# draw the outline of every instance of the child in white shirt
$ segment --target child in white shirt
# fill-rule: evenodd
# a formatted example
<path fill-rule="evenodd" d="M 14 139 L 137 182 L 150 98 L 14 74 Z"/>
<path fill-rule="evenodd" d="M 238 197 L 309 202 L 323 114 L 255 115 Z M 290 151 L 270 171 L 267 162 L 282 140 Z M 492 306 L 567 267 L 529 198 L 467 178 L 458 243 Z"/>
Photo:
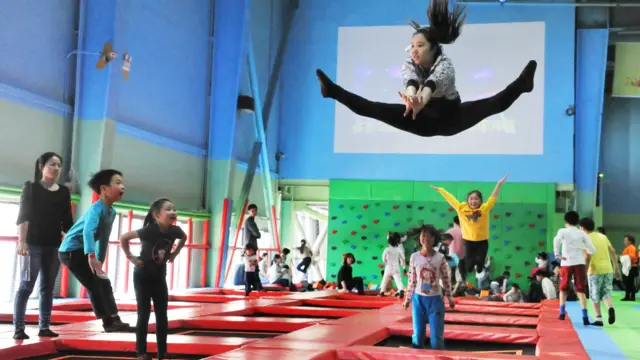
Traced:
<path fill-rule="evenodd" d="M 424 225 L 421 230 L 419 238 L 422 249 L 411 255 L 409 269 L 409 283 L 406 297 L 403 306 L 406 310 L 411 303 L 414 334 L 411 340 L 414 348 L 423 348 L 425 343 L 427 322 L 430 329 L 430 343 L 432 349 L 444 349 L 444 325 L 445 307 L 443 297 L 447 298 L 451 309 L 455 306 L 451 291 L 450 270 L 444 255 L 434 250 L 434 246 L 440 241 L 440 233 L 431 225 Z"/>
<path fill-rule="evenodd" d="M 572 278 L 582 311 L 584 325 L 590 324 L 586 307 L 586 301 L 585 290 L 587 283 L 587 276 L 585 255 L 585 251 L 590 254 L 595 253 L 595 248 L 593 244 L 586 233 L 577 228 L 579 221 L 579 214 L 574 211 L 569 211 L 564 215 L 565 224 L 565 228 L 559 229 L 554 239 L 554 247 L 555 257 L 561 260 L 560 304 L 560 320 L 565 320 L 566 312 L 566 302 L 567 292 L 570 290 Z"/>
<path fill-rule="evenodd" d="M 382 256 L 385 267 L 382 281 L 380 287 L 380 296 L 384 296 L 385 291 L 391 278 L 393 278 L 399 291 L 400 292 L 396 295 L 402 298 L 404 295 L 404 287 L 402 279 L 402 270 L 406 266 L 405 259 L 404 248 L 401 244 L 401 238 L 399 234 L 389 232 L 387 235 L 389 245 L 383 252 Z"/>
<path fill-rule="evenodd" d="M 252 287 L 256 290 L 260 290 L 260 280 L 258 272 L 258 260 L 256 254 L 256 246 L 252 243 L 247 243 L 244 253 L 243 260 L 245 268 L 245 296 L 248 296 L 251 291 Z"/>

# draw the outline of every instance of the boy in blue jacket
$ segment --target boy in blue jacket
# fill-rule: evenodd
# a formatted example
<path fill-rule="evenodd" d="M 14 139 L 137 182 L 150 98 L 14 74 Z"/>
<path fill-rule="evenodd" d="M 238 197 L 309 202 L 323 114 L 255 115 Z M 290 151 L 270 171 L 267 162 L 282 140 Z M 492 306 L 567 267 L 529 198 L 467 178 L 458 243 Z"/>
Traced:
<path fill-rule="evenodd" d="M 73 226 L 66 235 L 59 249 L 59 257 L 62 264 L 68 268 L 86 289 L 89 295 L 94 312 L 97 318 L 102 319 L 105 332 L 112 332 L 128 328 L 129 326 L 120 320 L 110 281 L 102 268 L 107 252 L 109 239 L 116 213 L 112 206 L 116 202 L 121 200 L 125 189 L 122 173 L 116 170 L 109 169 L 100 171 L 93 176 L 88 184 L 100 197 Z"/>

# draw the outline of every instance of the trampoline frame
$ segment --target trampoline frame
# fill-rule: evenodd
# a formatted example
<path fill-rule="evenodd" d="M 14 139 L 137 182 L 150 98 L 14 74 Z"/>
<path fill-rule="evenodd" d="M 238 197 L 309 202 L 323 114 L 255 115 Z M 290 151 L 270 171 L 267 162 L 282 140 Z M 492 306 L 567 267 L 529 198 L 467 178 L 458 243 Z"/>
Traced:
<path fill-rule="evenodd" d="M 412 332 L 410 311 L 403 310 L 398 299 L 341 294 L 333 290 L 298 293 L 281 292 L 275 297 L 272 292 L 259 292 L 249 298 L 239 297 L 237 291 L 204 289 L 172 294 L 168 313 L 170 329 L 278 332 L 282 335 L 271 338 L 214 337 L 171 334 L 167 337 L 169 353 L 191 355 L 210 354 L 206 359 L 254 358 L 307 359 L 366 359 L 407 358 L 434 359 L 445 356 L 469 359 L 547 359 L 558 358 L 589 359 L 570 321 L 557 321 L 558 301 L 545 301 L 541 304 L 494 303 L 466 298 L 456 298 L 456 310 L 446 312 L 445 339 L 528 344 L 536 345 L 536 356 L 499 354 L 494 352 L 441 351 L 380 347 L 373 345 L 393 335 L 410 336 Z M 102 351 L 135 352 L 135 338 L 129 333 L 103 333 L 100 320 L 87 320 L 87 314 L 73 309 L 86 309 L 89 300 L 76 300 L 54 304 L 54 321 L 68 324 L 51 327 L 62 335 L 54 339 L 35 339 L 23 342 L 5 340 L 0 345 L 0 358 L 17 358 L 47 355 L 62 351 Z M 148 352 L 155 352 L 155 334 L 148 334 Z M 123 321 L 136 324 L 136 313 L 122 314 Z M 135 310 L 134 302 L 119 302 L 119 309 Z M 510 328 L 499 325 L 537 326 L 535 328 Z M 7 308 L 0 316 L 9 319 L 11 315 Z M 275 315 L 303 316 L 302 318 L 275 317 Z M 30 309 L 27 316 L 35 317 L 37 313 Z M 149 327 L 154 332 L 155 325 L 152 317 Z"/>

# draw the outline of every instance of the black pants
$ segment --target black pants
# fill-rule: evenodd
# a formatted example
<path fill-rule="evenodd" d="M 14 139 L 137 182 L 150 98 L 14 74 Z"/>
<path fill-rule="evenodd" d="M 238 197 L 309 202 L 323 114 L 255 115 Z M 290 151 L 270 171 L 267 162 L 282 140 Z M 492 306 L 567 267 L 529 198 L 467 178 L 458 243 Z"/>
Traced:
<path fill-rule="evenodd" d="M 467 264 L 466 257 L 459 260 L 458 264 L 455 270 L 460 273 L 460 276 L 462 285 L 465 285 L 467 280 L 467 273 L 468 275 L 467 268 Z M 455 272 L 452 277 L 455 281 L 452 281 L 457 283 L 457 279 L 456 281 L 455 278 Z"/>
<path fill-rule="evenodd" d="M 168 307 L 168 289 L 165 277 L 163 273 L 145 276 L 144 272 L 135 269 L 133 279 L 137 305 L 136 346 L 136 350 L 138 357 L 147 353 L 147 339 L 149 319 L 151 310 L 151 301 L 153 301 L 153 307 L 156 324 L 156 336 L 158 355 L 161 358 L 167 351 L 167 343 L 168 321 L 167 315 Z"/>
<path fill-rule="evenodd" d="M 475 267 L 475 272 L 482 272 L 485 264 L 488 251 L 488 240 L 472 241 L 464 240 L 465 248 L 465 263 L 467 272 L 473 272 Z"/>
<path fill-rule="evenodd" d="M 252 286 L 255 291 L 262 289 L 260 288 L 262 288 L 258 272 L 249 272 L 245 271 L 245 296 L 248 296 L 252 289 Z"/>
<path fill-rule="evenodd" d="M 298 264 L 297 269 L 297 270 L 306 274 L 309 266 L 310 266 L 311 262 L 311 257 L 306 257 L 302 259 L 302 261 Z"/>
<path fill-rule="evenodd" d="M 352 291 L 353 288 L 357 289 L 359 295 L 364 295 L 364 286 L 363 279 L 360 277 L 355 277 L 350 280 L 346 281 L 347 289 L 348 291 Z"/>
<path fill-rule="evenodd" d="M 84 250 L 76 250 L 71 252 L 60 252 L 58 255 L 61 262 L 78 280 L 86 289 L 92 305 L 93 310 L 97 318 L 101 319 L 105 319 L 118 314 L 117 306 L 113 294 L 113 290 L 111 286 L 110 280 L 98 277 L 89 266 L 88 261 L 88 256 L 84 254 Z"/>
<path fill-rule="evenodd" d="M 531 84 L 526 83 L 525 77 L 520 77 L 497 94 L 489 98 L 461 103 L 460 98 L 451 100 L 439 98 L 432 98 L 423 109 L 419 112 L 416 120 L 412 120 L 412 115 L 404 116 L 406 106 L 402 104 L 395 104 L 374 102 L 352 93 L 334 84 L 329 84 L 328 95 L 347 107 L 356 114 L 381 121 L 393 127 L 422 137 L 443 136 L 451 136 L 462 132 L 471 128 L 490 116 L 504 112 L 526 91 L 530 91 L 526 87 L 533 87 L 532 81 L 536 66 L 535 63 L 530 63 L 525 69 L 530 78 Z M 330 81 L 323 73 L 318 75 L 323 83 Z"/>
<path fill-rule="evenodd" d="M 638 275 L 638 267 L 632 267 L 629 272 L 629 275 L 623 275 L 623 281 L 625 289 L 625 299 L 635 300 L 636 296 L 636 292 L 635 279 Z"/>

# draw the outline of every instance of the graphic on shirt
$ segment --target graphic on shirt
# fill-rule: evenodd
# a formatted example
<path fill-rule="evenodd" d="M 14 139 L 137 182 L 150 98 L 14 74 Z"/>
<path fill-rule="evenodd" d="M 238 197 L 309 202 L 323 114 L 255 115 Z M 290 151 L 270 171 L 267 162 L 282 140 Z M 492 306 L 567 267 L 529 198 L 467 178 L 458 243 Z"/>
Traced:
<path fill-rule="evenodd" d="M 480 217 L 482 216 L 482 212 L 478 210 L 475 210 L 472 214 L 468 215 L 466 215 L 467 220 L 470 221 L 477 222 Z"/>
<path fill-rule="evenodd" d="M 425 267 L 423 267 L 420 272 L 421 281 L 422 285 L 421 287 L 421 291 L 425 292 L 429 292 L 437 286 L 437 279 L 436 274 L 432 269 Z"/>
<path fill-rule="evenodd" d="M 152 251 L 152 260 L 158 264 L 162 264 L 166 262 L 170 253 L 172 245 L 172 242 L 166 239 L 160 239 L 155 245 Z"/>

